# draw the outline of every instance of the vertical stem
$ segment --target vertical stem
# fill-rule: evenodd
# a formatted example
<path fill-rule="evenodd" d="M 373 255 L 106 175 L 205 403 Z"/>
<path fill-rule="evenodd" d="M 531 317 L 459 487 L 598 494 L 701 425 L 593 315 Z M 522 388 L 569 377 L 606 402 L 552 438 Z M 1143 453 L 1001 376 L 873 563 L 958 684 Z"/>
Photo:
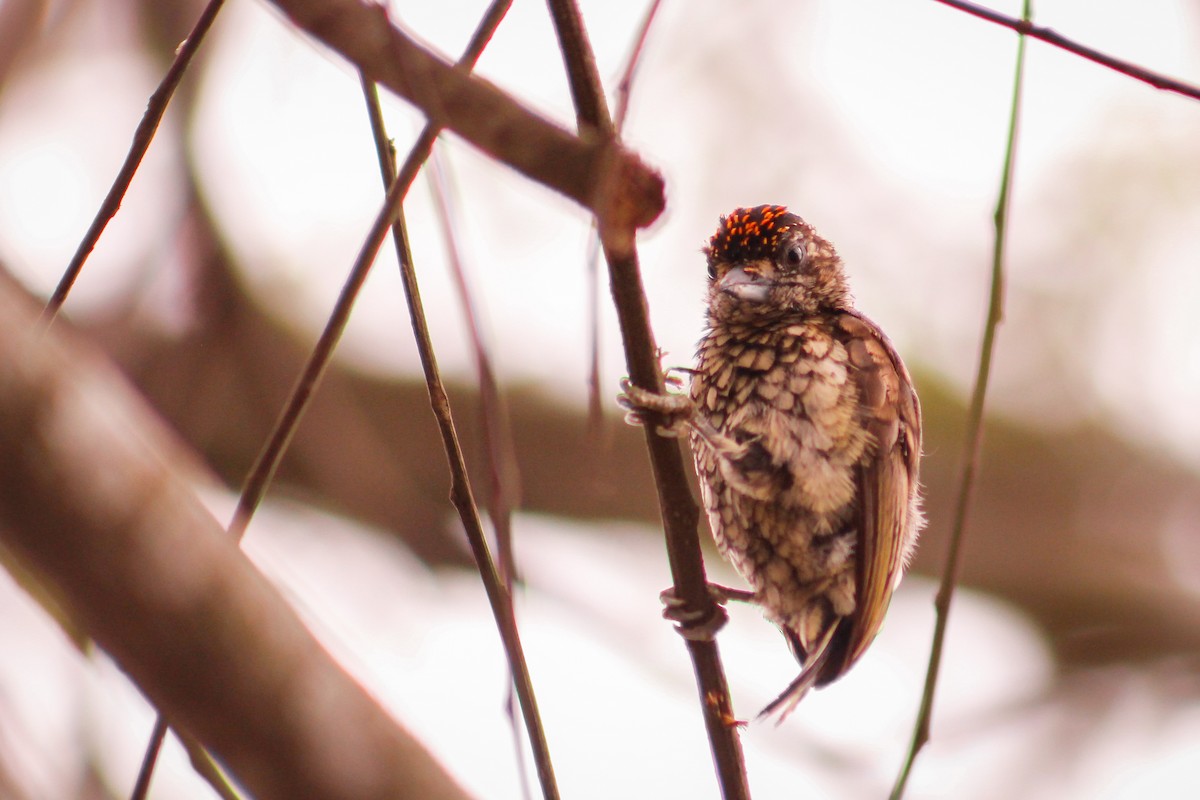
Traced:
<path fill-rule="evenodd" d="M 699 511 L 687 482 L 687 472 L 678 443 L 656 435 L 657 420 L 649 419 L 644 429 L 662 516 L 669 563 L 677 594 L 688 606 L 706 616 L 721 613 L 709 592 L 698 536 Z M 634 230 L 598 214 L 597 227 L 610 275 L 610 286 L 618 317 L 630 380 L 641 388 L 660 393 L 665 390 L 640 273 Z M 717 643 L 713 641 L 687 641 L 687 647 L 693 663 L 705 726 L 722 796 L 727 800 L 750 798 L 741 744 Z M 575 0 L 548 0 L 574 99 L 578 125 L 593 125 L 614 147 L 618 140 L 596 69 L 594 56 Z"/>
<path fill-rule="evenodd" d="M 984 329 L 977 373 L 968 414 L 961 480 L 942 580 L 935 600 L 936 622 L 923 694 L 910 747 L 891 794 L 892 800 L 898 800 L 902 797 L 917 754 L 929 740 L 933 701 L 936 690 L 952 598 L 958 579 L 962 546 L 979 465 L 983 434 L 983 417 L 997 330 L 1002 319 L 1005 288 L 1005 249 L 1012 180 L 1013 175 L 1024 73 L 1026 38 L 1023 33 L 1019 35 L 1005 154 L 999 191 L 994 214 L 994 236 L 989 303 Z M 1028 22 L 1032 16 L 1031 0 L 1024 0 L 1023 20 Z"/>

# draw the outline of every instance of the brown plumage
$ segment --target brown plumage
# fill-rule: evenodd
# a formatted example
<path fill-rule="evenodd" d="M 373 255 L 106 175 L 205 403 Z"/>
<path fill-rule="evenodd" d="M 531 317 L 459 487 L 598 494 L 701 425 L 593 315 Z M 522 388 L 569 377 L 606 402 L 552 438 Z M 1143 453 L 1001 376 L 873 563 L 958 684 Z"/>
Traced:
<path fill-rule="evenodd" d="M 707 326 L 691 381 L 689 427 L 704 504 L 717 545 L 749 583 L 766 616 L 780 627 L 803 668 L 799 676 L 766 710 L 788 712 L 809 688 L 837 680 L 854 664 L 875 637 L 922 525 L 918 494 L 921 423 L 919 403 L 906 368 L 881 329 L 853 308 L 840 259 L 832 245 L 782 205 L 739 209 L 723 218 L 707 249 L 709 282 Z"/>

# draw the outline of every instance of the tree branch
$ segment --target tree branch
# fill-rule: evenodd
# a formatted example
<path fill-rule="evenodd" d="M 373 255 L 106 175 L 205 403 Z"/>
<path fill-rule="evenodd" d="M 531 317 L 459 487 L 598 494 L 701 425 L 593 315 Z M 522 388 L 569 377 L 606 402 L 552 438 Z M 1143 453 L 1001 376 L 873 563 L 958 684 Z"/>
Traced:
<path fill-rule="evenodd" d="M 198 463 L 111 369 L 59 330 L 38 333 L 38 309 L 9 279 L 0 278 L 0 453 L 0 540 L 62 593 L 76 618 L 176 726 L 201 740 L 257 798 L 466 798 L 465 794 L 415 739 L 396 724 L 326 653 L 279 594 L 256 569 L 192 493 Z"/>
<path fill-rule="evenodd" d="M 173 62 L 149 100 L 142 119 L 136 129 L 124 162 L 99 209 L 46 305 L 42 318 L 44 325 L 53 321 L 82 270 L 85 263 L 111 220 L 116 215 L 138 169 L 155 136 L 164 114 L 182 78 L 212 25 L 225 0 L 209 0 L 188 36 L 178 47 Z"/>
<path fill-rule="evenodd" d="M 487 81 L 457 68 L 419 45 L 390 23 L 383 8 L 360 0 L 271 0 L 297 25 L 353 62 L 365 75 L 422 109 L 431 122 L 454 132 L 489 155 L 589 209 L 602 218 L 617 220 L 631 229 L 649 225 L 664 208 L 662 177 L 642 163 L 636 155 L 590 131 L 576 136 L 532 112 Z"/>
<path fill-rule="evenodd" d="M 557 800 L 559 794 L 543 726 L 516 621 L 510 586 L 503 581 L 488 546 L 450 406 L 433 348 L 410 250 L 404 213 L 401 206 L 391 229 L 412 327 L 429 394 L 431 408 L 438 426 L 451 478 L 450 498 L 459 515 L 476 563 L 508 661 L 515 691 L 519 700 L 545 800 Z M 363 76 L 362 80 L 385 189 L 395 173 L 395 162 L 389 144 L 375 86 Z"/>
<path fill-rule="evenodd" d="M 687 473 L 677 441 L 656 435 L 656 420 L 650 419 L 644 429 L 661 510 L 671 571 L 677 594 L 690 607 L 712 616 L 721 613 L 709 592 L 698 536 L 699 510 L 687 484 Z M 602 248 L 609 266 L 612 295 L 619 319 L 631 381 L 640 387 L 657 392 L 666 391 L 641 279 L 634 230 L 621 215 L 611 219 L 598 214 L 597 222 Z M 729 800 L 750 797 L 740 741 L 717 642 L 686 640 L 699 690 L 702 712 L 723 797 Z M 615 140 L 614 128 L 579 11 L 573 0 L 549 0 L 581 126 L 590 123 Z M 583 103 L 593 103 L 594 107 L 577 107 Z"/>
<path fill-rule="evenodd" d="M 1078 43 L 1049 28 L 1035 25 L 1030 21 L 1007 16 L 982 6 L 963 0 L 935 0 L 943 4 L 1010 29 L 1020 34 L 1042 41 L 1150 85 L 1158 89 L 1175 93 L 1200 101 L 1200 88 L 1160 74 Z"/>

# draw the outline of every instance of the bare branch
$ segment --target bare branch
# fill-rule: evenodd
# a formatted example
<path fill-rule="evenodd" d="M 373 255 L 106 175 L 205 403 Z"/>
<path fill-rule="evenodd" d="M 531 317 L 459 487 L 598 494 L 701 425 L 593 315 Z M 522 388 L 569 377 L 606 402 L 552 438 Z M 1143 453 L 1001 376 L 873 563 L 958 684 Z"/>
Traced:
<path fill-rule="evenodd" d="M 964 0 L 936 0 L 936 1 L 980 18 L 1011 29 L 1020 34 L 1045 42 L 1162 90 L 1200 100 L 1200 88 L 1160 74 L 1078 43 L 1049 28 L 1037 26 L 1028 20 L 1013 18 Z"/>
<path fill-rule="evenodd" d="M 57 330 L 37 334 L 38 308 L 10 281 L 0 278 L 0 452 L 0 536 L 6 545 L 60 591 L 85 628 L 177 726 L 200 739 L 257 798 L 463 798 L 467 797 L 421 745 L 395 723 L 321 647 L 276 590 L 260 574 L 195 497 L 190 486 L 200 474 L 197 462 L 103 360 Z"/>
<path fill-rule="evenodd" d="M 588 326 L 591 340 L 589 344 L 590 360 L 588 382 L 588 422 L 590 435 L 598 441 L 602 419 L 600 375 L 600 316 L 599 309 L 598 264 L 600 253 L 598 233 L 593 229 L 587 260 L 588 297 L 587 302 L 589 314 Z M 614 128 L 618 138 L 622 135 L 635 76 L 649 33 L 661 4 L 661 0 L 652 0 L 644 16 L 627 59 L 618 87 L 617 107 L 614 119 Z"/>
<path fill-rule="evenodd" d="M 627 116 L 633 85 L 645 46 L 663 0 L 651 0 L 634 41 L 634 45 L 627 58 L 625 67 L 618 85 L 616 111 L 614 115 L 614 124 L 618 135 L 622 133 Z"/>
<path fill-rule="evenodd" d="M 359 293 L 368 275 L 388 230 L 420 167 L 428 156 L 440 129 L 431 122 L 422 131 L 399 172 L 392 181 L 393 167 L 385 180 L 391 183 L 385 201 L 348 275 L 332 311 L 267 440 L 258 454 L 243 484 L 228 532 L 235 541 L 241 540 L 258 506 L 264 497 L 318 386 L 331 360 Z M 512 3 L 496 0 L 484 15 L 459 64 L 472 69 Z M 147 792 L 157 756 L 167 729 L 160 715 L 149 741 L 132 798 L 138 800 Z"/>
<path fill-rule="evenodd" d="M 187 38 L 180 44 L 172 64 L 149 100 L 143 117 L 136 129 L 127 155 L 102 204 L 45 307 L 42 320 L 43 324 L 51 324 L 108 224 L 116 214 L 151 143 L 177 87 L 225 0 L 209 0 Z"/>
<path fill-rule="evenodd" d="M 490 552 L 471 485 L 448 398 L 443 384 L 430 337 L 408 241 L 404 214 L 401 206 L 393 223 L 392 230 L 413 331 L 426 380 L 432 410 L 438 426 L 451 476 L 451 500 L 459 514 L 490 604 L 509 664 L 514 686 L 521 706 L 544 796 L 549 800 L 556 800 L 559 796 L 547 742 L 515 618 L 510 587 L 503 582 Z M 362 76 L 380 166 L 385 185 L 395 171 L 395 162 L 390 149 L 374 84 Z"/>
<path fill-rule="evenodd" d="M 599 215 L 633 229 L 650 224 L 663 209 L 663 183 L 661 177 L 642 163 L 637 156 L 590 130 L 574 135 L 528 110 L 489 82 L 457 68 L 422 47 L 388 21 L 384 8 L 361 0 L 271 0 L 299 26 L 353 62 L 369 79 L 381 84 L 422 109 L 432 123 L 451 130 L 485 152 L 532 179 L 567 196 Z"/>
<path fill-rule="evenodd" d="M 507 404 L 499 387 L 491 354 L 480 326 L 479 315 L 469 283 L 456 235 L 449 183 L 435 151 L 429 161 L 426 173 L 434 196 L 434 208 L 447 254 L 447 261 L 465 321 L 477 373 L 480 413 L 481 433 L 488 464 L 488 488 L 486 504 L 497 547 L 497 567 L 510 594 L 519 575 L 513 550 L 512 515 L 519 502 L 519 467 L 516 456 Z"/>
<path fill-rule="evenodd" d="M 152 778 L 155 772 L 162 747 L 169 729 L 166 719 L 163 713 L 159 710 L 145 749 L 134 786 L 130 794 L 130 800 L 145 800 L 148 794 Z"/>
<path fill-rule="evenodd" d="M 644 428 L 664 525 L 669 562 L 677 594 L 689 607 L 713 616 L 720 613 L 709 591 L 698 538 L 699 510 L 687 484 L 687 473 L 678 443 L 656 435 L 657 421 L 652 418 Z M 639 387 L 658 392 L 665 390 L 641 279 L 633 227 L 621 218 L 597 217 L 602 248 L 609 266 L 611 289 L 618 316 L 631 380 Z M 741 746 L 723 667 L 716 642 L 686 640 L 697 680 L 703 715 L 723 798 L 749 798 Z M 613 127 L 582 20 L 574 0 L 548 0 L 576 102 L 587 101 L 597 104 L 594 108 L 577 109 L 577 117 L 614 136 Z M 589 86 L 573 86 L 576 81 L 586 82 Z"/>

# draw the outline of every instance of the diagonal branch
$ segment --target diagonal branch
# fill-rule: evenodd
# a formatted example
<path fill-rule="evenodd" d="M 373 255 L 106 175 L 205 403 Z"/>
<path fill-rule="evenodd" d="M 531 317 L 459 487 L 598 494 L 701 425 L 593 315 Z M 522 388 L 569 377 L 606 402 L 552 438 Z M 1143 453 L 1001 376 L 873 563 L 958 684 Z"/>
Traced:
<path fill-rule="evenodd" d="M 467 796 L 410 734 L 393 721 L 319 644 L 276 589 L 271 586 L 193 494 L 199 462 L 102 358 L 61 330 L 40 331 L 37 306 L 10 281 L 0 277 L 0 468 L 0 542 L 63 594 L 76 619 L 176 726 L 201 740 L 255 797 L 345 800 L 424 798 L 464 800 Z"/>
<path fill-rule="evenodd" d="M 540 183 L 559 192 L 605 218 L 620 219 L 630 229 L 649 225 L 664 207 L 662 177 L 642 163 L 636 155 L 593 133 L 573 134 L 533 113 L 489 82 L 457 68 L 426 49 L 390 23 L 383 8 L 363 0 L 272 0 L 294 23 L 349 59 L 371 80 L 381 84 L 422 109 L 432 123 L 452 131 L 486 153 Z"/>
<path fill-rule="evenodd" d="M 676 592 L 689 607 L 714 616 L 720 613 L 709 591 L 698 538 L 699 510 L 687 484 L 687 473 L 678 443 L 655 434 L 658 420 L 649 420 L 644 429 L 663 520 L 669 561 Z M 627 217 L 607 217 L 598 212 L 597 223 L 602 246 L 610 271 L 611 289 L 618 316 L 631 381 L 639 387 L 660 393 L 666 391 L 641 280 L 634 230 Z M 724 799 L 750 797 L 739 736 L 716 641 L 687 641 L 701 697 L 701 705 L 714 762 Z M 576 102 L 594 103 L 593 107 L 577 107 L 579 125 L 591 124 L 615 139 L 614 130 L 582 20 L 574 0 L 548 0 Z"/>
<path fill-rule="evenodd" d="M 1036 26 L 1029 20 L 1010 17 L 977 4 L 960 0 L 935 0 L 943 4 L 991 22 L 1011 29 L 1020 34 L 1042 41 L 1150 85 L 1158 89 L 1200 100 L 1200 88 L 1115 57 L 1076 42 L 1047 27 Z"/>
<path fill-rule="evenodd" d="M 513 510 L 519 505 L 520 477 L 507 404 L 499 386 L 491 353 L 480 324 L 479 314 L 467 276 L 455 230 L 450 185 L 436 150 L 428 163 L 426 175 L 431 185 L 436 214 L 446 252 L 451 275 L 463 314 L 476 368 L 478 384 L 481 435 L 487 460 L 488 486 L 486 505 L 497 548 L 497 566 L 509 593 L 520 579 L 513 550 L 512 520 Z"/>
<path fill-rule="evenodd" d="M 459 514 L 476 562 L 508 660 L 514 686 L 522 711 L 544 796 L 549 800 L 557 800 L 559 795 L 546 738 L 516 622 L 510 586 L 505 585 L 490 552 L 468 475 L 452 412 L 433 349 L 410 250 L 402 206 L 392 227 L 393 238 L 415 339 L 425 376 L 432 410 L 440 432 L 451 476 L 451 501 Z M 395 176 L 395 164 L 384 125 L 375 86 L 363 76 L 362 80 L 382 175 L 386 185 Z"/>
<path fill-rule="evenodd" d="M 174 93 L 222 6 L 225 0 L 209 0 L 188 36 L 181 44 L 169 69 L 150 98 L 142 119 L 136 129 L 127 155 L 102 204 L 45 307 L 42 317 L 43 324 L 50 324 L 57 314 L 108 224 L 116 214 L 149 147 Z"/>
<path fill-rule="evenodd" d="M 333 355 L 359 294 L 400 205 L 436 140 L 439 128 L 429 123 L 422 131 L 387 193 L 384 203 L 346 279 L 333 309 L 267 440 L 257 455 L 240 491 L 237 505 L 227 530 L 235 542 L 242 539 L 258 506 L 264 497 Z M 481 20 L 460 62 L 464 67 L 472 68 L 507 12 L 510 2 L 495 0 Z M 160 713 L 151 735 L 132 797 L 136 800 L 146 795 L 158 755 L 167 731 L 167 722 Z"/>

